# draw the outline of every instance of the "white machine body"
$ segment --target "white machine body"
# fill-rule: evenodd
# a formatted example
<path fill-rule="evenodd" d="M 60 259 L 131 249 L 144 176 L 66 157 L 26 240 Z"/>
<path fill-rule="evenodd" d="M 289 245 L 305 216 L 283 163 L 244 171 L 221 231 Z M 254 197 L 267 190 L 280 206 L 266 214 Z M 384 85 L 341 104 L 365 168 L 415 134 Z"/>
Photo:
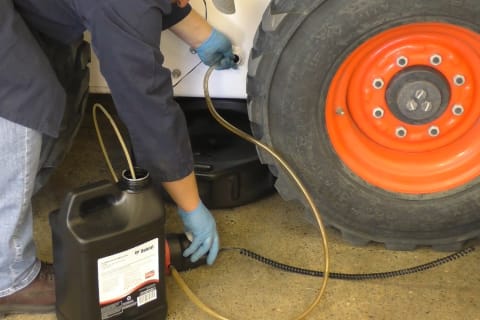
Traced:
<path fill-rule="evenodd" d="M 237 4 L 235 13 L 227 15 L 216 9 L 211 0 L 206 0 L 206 8 L 203 0 L 191 0 L 192 7 L 203 16 L 207 11 L 207 19 L 210 24 L 228 36 L 232 41 L 235 53 L 239 55 L 241 60 L 236 70 L 225 70 L 213 73 L 210 82 L 211 96 L 217 98 L 246 98 L 246 88 L 247 64 L 248 56 L 252 47 L 255 34 L 263 14 L 270 0 L 241 0 L 241 5 Z M 191 52 L 190 47 L 167 29 L 162 35 L 161 50 L 165 57 L 164 66 L 172 71 L 172 84 L 176 84 L 174 88 L 174 96 L 189 97 L 203 97 L 203 78 L 208 67 L 202 64 L 194 68 L 200 61 L 197 55 Z M 91 66 L 90 92 L 95 93 L 109 93 L 110 91 L 107 84 L 100 71 L 98 60 L 93 54 Z M 89 39 L 88 33 L 85 38 Z"/>

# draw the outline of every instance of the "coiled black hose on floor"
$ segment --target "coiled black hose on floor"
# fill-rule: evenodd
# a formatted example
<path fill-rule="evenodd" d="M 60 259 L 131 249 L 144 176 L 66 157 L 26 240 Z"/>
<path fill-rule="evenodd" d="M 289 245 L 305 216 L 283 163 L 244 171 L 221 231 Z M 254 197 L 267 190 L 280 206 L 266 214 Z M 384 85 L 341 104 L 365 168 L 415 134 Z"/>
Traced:
<path fill-rule="evenodd" d="M 407 275 L 431 269 L 456 260 L 465 256 L 475 251 L 475 247 L 469 247 L 467 248 L 452 254 L 424 264 L 408 268 L 387 272 L 354 274 L 330 272 L 329 277 L 333 279 L 354 281 L 367 280 L 384 279 Z M 230 251 L 234 250 L 245 256 L 272 267 L 284 271 L 304 275 L 316 277 L 323 277 L 324 272 L 320 271 L 305 269 L 281 263 L 265 257 L 247 249 L 243 248 L 224 248 L 221 250 Z"/>

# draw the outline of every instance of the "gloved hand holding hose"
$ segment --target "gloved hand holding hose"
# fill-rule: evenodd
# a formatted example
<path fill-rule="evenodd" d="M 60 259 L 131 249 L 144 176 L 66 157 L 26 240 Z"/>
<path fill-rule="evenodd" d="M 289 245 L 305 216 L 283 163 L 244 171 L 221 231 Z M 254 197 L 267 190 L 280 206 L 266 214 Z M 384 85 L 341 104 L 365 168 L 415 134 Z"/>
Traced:
<path fill-rule="evenodd" d="M 204 64 L 211 66 L 217 64 L 216 69 L 221 70 L 232 68 L 236 68 L 235 57 L 232 48 L 232 43 L 224 34 L 214 28 L 208 39 L 203 42 L 199 47 L 195 49 L 199 57 Z"/>
<path fill-rule="evenodd" d="M 199 205 L 192 211 L 188 212 L 178 207 L 178 212 L 183 222 L 186 233 L 191 233 L 193 237 L 192 242 L 188 248 L 183 253 L 184 257 L 190 257 L 191 261 L 194 262 L 198 261 L 202 256 L 208 253 L 207 260 L 207 265 L 212 265 L 216 259 L 219 249 L 219 238 L 214 218 L 208 209 L 204 206 L 203 202 L 200 201 Z"/>

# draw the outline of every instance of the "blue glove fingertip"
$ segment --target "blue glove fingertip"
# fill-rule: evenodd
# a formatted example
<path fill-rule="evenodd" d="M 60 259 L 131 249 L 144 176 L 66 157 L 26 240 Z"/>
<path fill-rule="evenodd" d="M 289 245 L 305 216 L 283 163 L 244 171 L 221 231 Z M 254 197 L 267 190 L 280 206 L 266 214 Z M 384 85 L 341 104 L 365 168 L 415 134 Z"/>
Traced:
<path fill-rule="evenodd" d="M 221 70 L 229 69 L 234 68 L 236 68 L 236 65 L 234 61 L 233 57 L 231 58 L 225 58 L 221 59 L 219 64 L 218 65 L 216 69 Z"/>
<path fill-rule="evenodd" d="M 219 250 L 219 240 L 218 236 L 216 236 L 211 247 L 207 257 L 207 261 L 206 261 L 208 265 L 212 265 L 215 261 L 217 257 Z"/>
<path fill-rule="evenodd" d="M 195 238 L 191 244 L 190 244 L 188 248 L 185 249 L 183 253 L 184 257 L 187 257 L 193 254 L 202 244 L 201 240 L 197 238 Z"/>
<path fill-rule="evenodd" d="M 211 245 L 211 239 L 206 239 L 200 247 L 195 252 L 191 257 L 191 261 L 194 262 L 198 261 L 198 260 L 208 252 Z"/>

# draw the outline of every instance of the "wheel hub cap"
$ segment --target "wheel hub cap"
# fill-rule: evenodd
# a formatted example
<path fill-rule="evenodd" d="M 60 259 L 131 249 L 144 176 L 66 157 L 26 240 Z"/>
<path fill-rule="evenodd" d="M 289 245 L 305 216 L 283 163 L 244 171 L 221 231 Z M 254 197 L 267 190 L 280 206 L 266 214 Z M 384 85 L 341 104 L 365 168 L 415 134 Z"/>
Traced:
<path fill-rule="evenodd" d="M 442 74 L 432 68 L 418 67 L 412 67 L 398 73 L 392 80 L 386 92 L 386 97 L 387 105 L 392 113 L 399 119 L 409 124 L 423 124 L 428 123 L 440 117 L 447 107 L 450 97 L 450 92 L 448 82 Z"/>

